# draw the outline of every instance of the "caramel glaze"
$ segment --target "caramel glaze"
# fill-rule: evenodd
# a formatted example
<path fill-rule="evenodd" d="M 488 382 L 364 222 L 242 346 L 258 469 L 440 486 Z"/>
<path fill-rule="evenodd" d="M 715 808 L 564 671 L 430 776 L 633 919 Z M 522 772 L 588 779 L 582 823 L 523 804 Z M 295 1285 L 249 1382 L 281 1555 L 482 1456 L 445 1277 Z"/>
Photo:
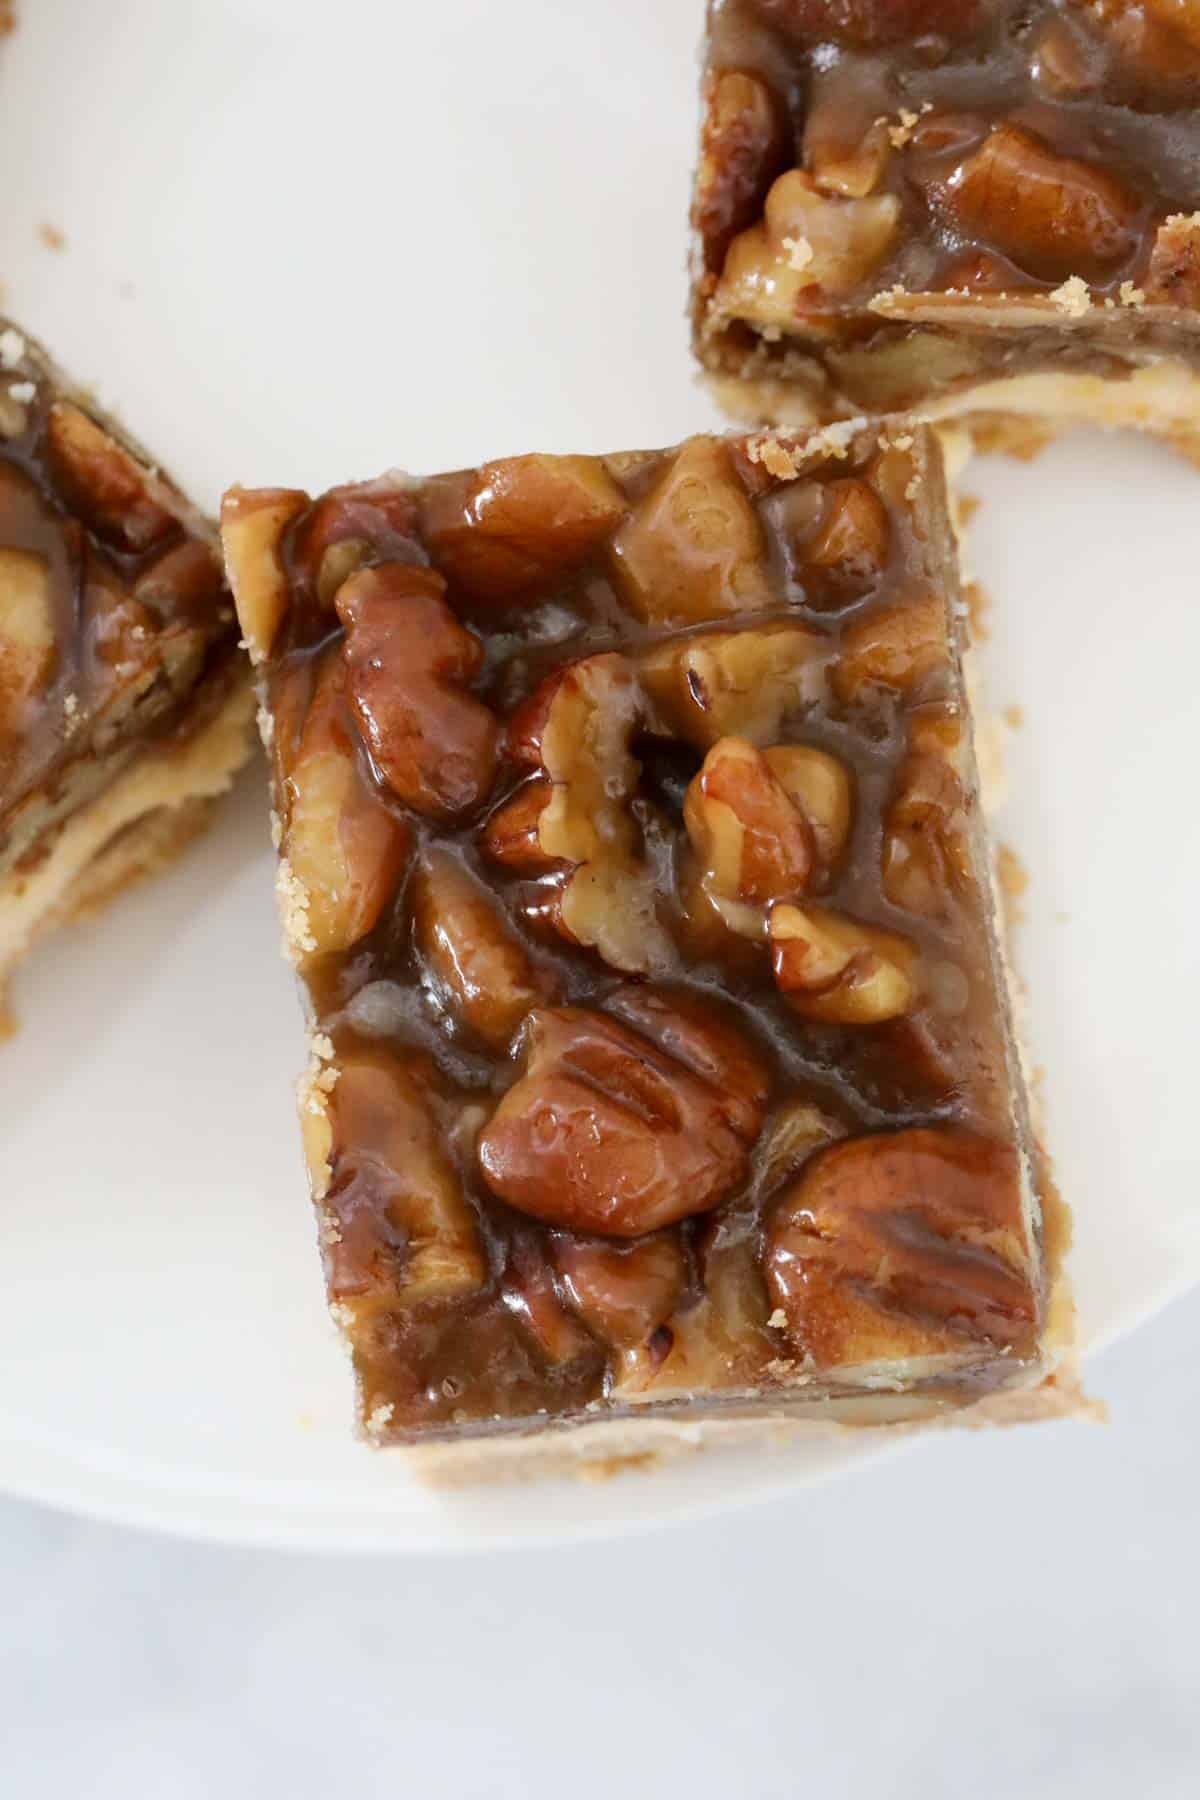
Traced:
<path fill-rule="evenodd" d="M 297 498 L 278 550 L 289 600 L 265 669 L 282 852 L 307 879 L 309 935 L 299 957 L 327 1074 L 320 1103 L 332 1126 L 327 1177 L 318 1177 L 330 1298 L 348 1327 L 370 1428 L 382 1436 L 768 1390 L 816 1372 L 905 1356 L 945 1358 L 992 1380 L 1034 1354 L 1043 1298 L 1023 1193 L 1026 1121 L 1011 1051 L 959 657 L 964 630 L 936 449 L 919 429 L 860 432 L 841 457 L 786 440 L 796 479 L 754 440 L 693 440 L 683 451 L 568 462 L 604 487 L 611 516 L 587 520 L 573 541 L 570 513 L 537 492 L 559 459 L 525 459 L 410 485 L 394 480 L 337 490 L 312 504 Z M 828 751 L 853 780 L 853 817 L 845 847 L 822 869 L 818 833 L 805 892 L 829 913 L 898 934 L 920 959 L 920 998 L 900 1017 L 842 1024 L 800 1013 L 781 991 L 762 935 L 705 944 L 685 917 L 689 856 L 685 820 L 705 753 L 635 697 L 631 773 L 608 780 L 653 899 L 645 940 L 661 946 L 648 971 L 618 969 L 555 926 L 569 869 L 562 860 L 539 874 L 503 865 L 487 852 L 515 795 L 529 795 L 529 741 L 549 758 L 545 682 L 583 659 L 624 657 L 634 667 L 713 628 L 705 619 L 665 624 L 645 614 L 682 571 L 740 637 L 784 623 L 809 633 L 813 676 L 766 730 L 770 744 Z M 501 725 L 501 748 L 474 801 L 438 817 L 436 798 L 401 805 L 369 746 L 363 699 L 393 682 L 391 731 L 443 628 L 400 655 L 404 618 L 421 617 L 436 572 L 456 621 L 479 646 L 462 692 Z M 890 810 L 930 729 L 957 737 L 953 845 L 957 866 L 922 912 L 889 898 L 881 878 Z M 530 1019 L 487 1005 L 504 981 L 462 966 L 480 950 L 468 929 L 455 963 L 429 921 L 436 904 L 498 907 L 507 969 L 519 960 Z M 856 1207 L 845 1180 L 828 1234 L 796 1184 L 837 1139 L 894 1151 L 879 1182 L 866 1178 Z M 354 764 L 325 825 L 336 871 L 319 906 L 309 826 L 314 745 Z M 655 512 L 655 495 L 683 456 L 724 486 L 688 489 L 679 507 Z M 355 638 L 369 602 L 389 594 L 390 663 Z M 541 1075 L 567 1096 L 567 1136 L 521 1097 Z M 510 526 L 528 489 L 528 516 L 501 541 L 487 534 L 489 495 L 504 489 Z M 925 639 L 918 666 L 887 648 L 924 602 Z M 372 887 L 383 839 L 403 860 L 382 899 Z M 700 1158 L 693 1198 L 670 1187 L 672 1158 Z M 456 1273 L 431 1298 L 426 1271 L 441 1246 Z M 866 536 L 848 538 L 836 505 L 852 493 Z M 251 571 L 226 547 L 243 620 Z M 538 1184 L 539 1156 L 554 1149 L 564 1185 Z M 665 1209 L 638 1235 L 638 1197 L 654 1193 Z M 595 1230 L 577 1224 L 610 1201 L 631 1207 Z M 315 736 L 314 695 L 340 695 Z M 651 518 L 654 575 L 635 527 Z M 446 857 L 471 878 L 448 886 Z"/>
<path fill-rule="evenodd" d="M 39 854 L 53 826 L 73 809 L 72 795 L 91 796 L 138 745 L 193 730 L 218 704 L 235 673 L 237 629 L 213 539 L 163 476 L 154 475 L 108 424 L 99 422 L 38 352 L 9 327 L 4 336 L 18 347 L 0 375 L 0 557 L 29 558 L 41 573 L 23 607 L 6 591 L 0 618 L 0 865 L 24 864 Z M 24 679 L 20 647 L 31 631 L 49 640 L 36 681 Z"/>
<path fill-rule="evenodd" d="M 710 0 L 703 159 L 693 215 L 699 247 L 693 294 L 697 353 L 715 370 L 799 374 L 788 355 L 799 347 L 820 362 L 842 405 L 878 409 L 913 405 L 929 392 L 1025 370 L 1055 367 L 1119 376 L 1148 352 L 1196 359 L 1194 312 L 1200 304 L 1200 230 L 1173 237 L 1167 221 L 1187 221 L 1200 207 L 1200 8 L 1167 0 L 1111 5 L 1076 0 Z M 848 195 L 896 204 L 896 222 L 880 255 L 868 254 L 856 275 L 852 256 L 841 281 L 803 278 L 787 315 L 755 320 L 729 301 L 730 245 L 760 221 L 774 182 L 789 170 L 802 170 L 837 206 Z M 913 336 L 914 326 L 868 310 L 872 298 L 898 287 L 912 296 L 1047 297 L 1076 275 L 1093 298 L 1089 317 L 1067 324 L 1048 306 L 1045 324 L 1005 334 L 1002 309 L 978 319 L 932 315 L 918 327 L 923 342 L 958 331 L 958 356 L 936 345 L 911 363 L 888 348 Z M 749 78 L 749 87 L 717 89 L 729 75 Z"/>

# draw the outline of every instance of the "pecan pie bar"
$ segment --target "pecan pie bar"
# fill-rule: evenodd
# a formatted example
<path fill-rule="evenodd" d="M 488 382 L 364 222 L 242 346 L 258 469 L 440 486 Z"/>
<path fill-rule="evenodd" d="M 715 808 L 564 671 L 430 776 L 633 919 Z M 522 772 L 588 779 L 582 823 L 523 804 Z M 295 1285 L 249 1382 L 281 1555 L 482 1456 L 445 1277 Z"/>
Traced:
<path fill-rule="evenodd" d="M 527 455 L 420 481 L 395 475 L 326 493 L 233 489 L 223 506 L 224 551 L 243 629 L 261 674 L 287 944 L 308 992 L 314 1057 L 301 1091 L 303 1132 L 333 1308 L 352 1345 L 365 1430 L 378 1441 L 433 1444 L 442 1475 L 522 1458 L 620 1456 L 794 1417 L 869 1421 L 929 1417 L 1004 1389 L 1033 1390 L 1052 1370 L 1053 1221 L 1010 1025 L 961 666 L 964 627 L 937 448 L 924 426 L 833 427 L 810 438 L 698 436 L 669 452 L 592 457 Z"/>
<path fill-rule="evenodd" d="M 710 0 L 701 151 L 695 192 L 694 345 L 723 402 L 738 418 L 797 421 L 910 407 L 930 416 L 959 413 L 1027 419 L 1029 432 L 1077 420 L 1150 426 L 1200 454 L 1200 0 Z"/>
<path fill-rule="evenodd" d="M 213 801 L 248 754 L 252 697 L 213 532 L 117 428 L 74 390 L 21 332 L 0 320 L 0 982 L 38 934 L 105 901 L 117 888 L 167 859 L 201 827 Z"/>

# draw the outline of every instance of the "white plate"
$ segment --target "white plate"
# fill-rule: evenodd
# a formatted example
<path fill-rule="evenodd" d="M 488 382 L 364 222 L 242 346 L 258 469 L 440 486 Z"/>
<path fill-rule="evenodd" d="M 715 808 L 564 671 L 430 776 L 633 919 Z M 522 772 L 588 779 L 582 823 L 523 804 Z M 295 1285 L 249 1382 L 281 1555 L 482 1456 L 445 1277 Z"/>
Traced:
<path fill-rule="evenodd" d="M 699 0 L 610 0 L 606 6 L 348 0 L 122 0 L 101 8 L 38 0 L 3 55 L 0 160 L 6 180 L 0 255 L 11 310 L 124 415 L 207 504 L 230 479 L 320 486 L 401 463 L 433 470 L 520 448 L 600 449 L 667 442 L 713 422 L 685 353 L 682 270 Z M 325 1320 L 290 1098 L 300 1054 L 299 1010 L 277 950 L 259 769 L 185 866 L 38 956 L 17 987 L 24 1029 L 3 1056 L 0 1481 L 13 1490 L 114 1517 L 226 1539 L 327 1546 L 468 1547 L 607 1532 L 775 1493 L 879 1452 L 875 1445 L 710 1459 L 643 1479 L 444 1499 L 349 1439 L 349 1375 Z M 969 483 L 987 499 L 974 531 L 978 565 L 996 597 L 989 657 L 993 699 L 1026 711 L 1010 749 L 1013 801 L 1006 829 L 1033 872 L 1023 952 L 1062 1183 L 1078 1214 L 1077 1277 L 1085 1342 L 1111 1338 L 1200 1275 L 1194 1078 L 1200 834 L 1194 827 L 1200 517 L 1196 472 L 1145 442 L 1076 439 L 1030 465 L 980 465 Z M 67 234 L 61 254 L 38 241 L 43 221 Z"/>

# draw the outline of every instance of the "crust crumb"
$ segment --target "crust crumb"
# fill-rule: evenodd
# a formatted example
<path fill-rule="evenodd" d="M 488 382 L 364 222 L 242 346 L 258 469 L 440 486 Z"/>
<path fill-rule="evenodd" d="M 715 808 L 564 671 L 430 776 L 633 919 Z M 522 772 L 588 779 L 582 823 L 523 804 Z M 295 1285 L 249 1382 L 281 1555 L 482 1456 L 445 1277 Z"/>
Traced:
<path fill-rule="evenodd" d="M 1024 710 L 1019 704 L 1012 703 L 1004 709 L 1003 717 L 1006 724 L 1012 729 L 1019 729 L 1024 724 Z"/>
<path fill-rule="evenodd" d="M 872 297 L 868 302 L 868 310 L 881 313 L 887 313 L 894 302 L 908 297 L 908 292 L 902 283 L 897 282 L 891 288 L 883 290 Z"/>
<path fill-rule="evenodd" d="M 1119 290 L 1119 297 L 1122 305 L 1129 307 L 1139 308 L 1145 305 L 1146 297 L 1144 290 L 1137 287 L 1130 279 L 1121 283 Z"/>
<path fill-rule="evenodd" d="M 1071 276 L 1049 295 L 1050 300 L 1063 311 L 1073 317 L 1081 317 L 1087 314 L 1092 305 L 1091 296 L 1086 283 L 1078 276 Z"/>
<path fill-rule="evenodd" d="M 9 327 L 0 332 L 0 367 L 7 369 L 15 368 L 25 357 L 27 348 L 25 339 L 15 328 Z"/>
<path fill-rule="evenodd" d="M 814 254 L 811 244 L 806 237 L 783 237 L 782 246 L 787 255 L 788 267 L 797 272 L 801 272 L 812 262 Z"/>
<path fill-rule="evenodd" d="M 285 940 L 285 950 L 290 961 L 297 962 L 304 956 L 317 950 L 317 942 L 311 931 L 309 920 L 309 896 L 303 884 L 295 874 L 286 857 L 281 857 L 277 870 L 276 887 Z"/>
<path fill-rule="evenodd" d="M 780 480 L 791 480 L 797 476 L 802 461 L 797 453 L 789 450 L 775 437 L 764 436 L 749 440 L 746 446 L 746 453 L 750 462 L 761 465 L 771 475 Z"/>
<path fill-rule="evenodd" d="M 64 250 L 67 242 L 65 234 L 60 228 L 48 222 L 41 222 L 37 228 L 37 238 L 45 248 L 55 252 L 60 252 Z"/>

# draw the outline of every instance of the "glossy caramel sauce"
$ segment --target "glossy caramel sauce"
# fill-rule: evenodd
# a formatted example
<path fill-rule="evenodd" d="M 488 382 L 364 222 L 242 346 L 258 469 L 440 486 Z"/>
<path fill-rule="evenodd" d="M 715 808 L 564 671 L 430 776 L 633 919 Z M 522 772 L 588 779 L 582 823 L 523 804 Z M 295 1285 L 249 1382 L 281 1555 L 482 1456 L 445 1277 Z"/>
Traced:
<path fill-rule="evenodd" d="M 324 495 L 236 494 L 226 507 L 226 549 L 244 628 L 265 659 L 288 934 L 306 986 L 319 1056 L 304 1106 L 331 1299 L 351 1338 L 368 1429 L 383 1437 L 630 1405 L 760 1393 L 913 1357 L 992 1380 L 1033 1354 L 1042 1305 L 1036 1233 L 1025 1197 L 1026 1111 L 1011 1051 L 959 655 L 965 629 L 935 445 L 901 427 L 824 442 L 699 438 L 667 453 L 600 458 L 518 458 L 412 484 L 393 478 Z M 247 548 L 256 519 L 275 521 L 274 563 Z"/>
<path fill-rule="evenodd" d="M 724 370 L 786 364 L 789 344 L 805 346 L 850 403 L 873 409 L 904 406 L 926 393 L 1005 370 L 1062 364 L 1117 373 L 1140 345 L 1184 356 L 1195 352 L 1187 316 L 1200 301 L 1200 53 L 1200 7 L 1187 0 L 751 0 L 712 0 L 701 156 L 694 213 L 700 251 L 694 291 L 697 353 Z M 1073 328 L 1050 307 L 1042 330 L 1028 320 L 1014 339 L 981 331 L 966 339 L 961 318 L 955 347 L 928 346 L 940 321 L 926 325 L 920 367 L 899 352 L 879 363 L 874 354 L 912 330 L 870 310 L 874 297 L 899 289 L 909 295 L 1050 297 L 1070 281 L 1063 308 Z"/>

